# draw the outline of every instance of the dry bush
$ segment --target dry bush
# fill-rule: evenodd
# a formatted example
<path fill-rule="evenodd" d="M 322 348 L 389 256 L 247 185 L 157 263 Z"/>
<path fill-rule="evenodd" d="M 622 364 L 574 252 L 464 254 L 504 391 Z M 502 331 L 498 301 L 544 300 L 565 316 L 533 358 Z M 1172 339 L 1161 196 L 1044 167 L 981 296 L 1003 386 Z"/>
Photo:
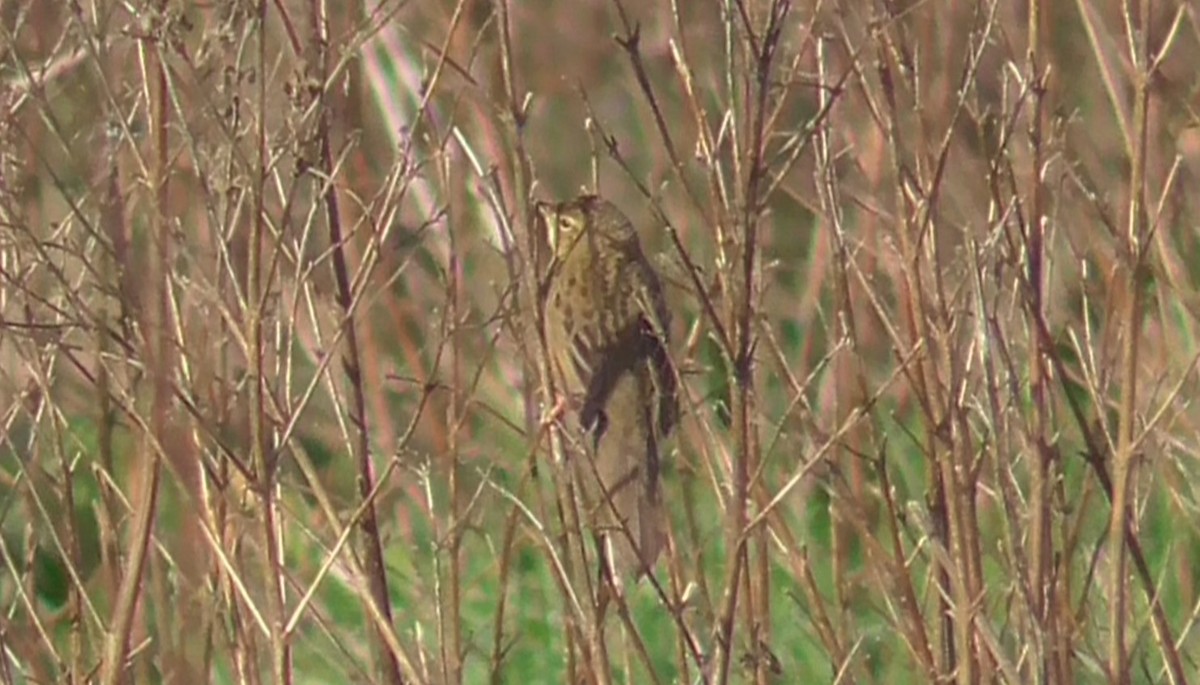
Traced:
<path fill-rule="evenodd" d="M 847 2 L 445 2 L 1 3 L 0 232 L 0 682 L 367 682 L 398 683 L 1187 682 L 1196 679 L 1197 558 L 1196 392 L 1200 149 L 1200 15 L 1190 2 Z M 546 251 L 529 207 L 535 198 L 566 198 L 585 189 L 605 194 L 634 217 L 669 283 L 685 409 L 666 480 L 672 543 L 654 578 L 625 588 L 607 612 L 564 463 L 563 423 L 551 421 L 537 291 Z"/>

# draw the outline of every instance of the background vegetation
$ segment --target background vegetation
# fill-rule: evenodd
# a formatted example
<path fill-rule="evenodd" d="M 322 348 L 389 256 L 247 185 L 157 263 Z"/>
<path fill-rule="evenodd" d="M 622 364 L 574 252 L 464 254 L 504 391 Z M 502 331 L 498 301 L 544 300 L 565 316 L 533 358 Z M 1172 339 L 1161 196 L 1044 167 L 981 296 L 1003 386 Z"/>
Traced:
<path fill-rule="evenodd" d="M 1187 0 L 908 2 L 429 0 L 330 3 L 0 2 L 0 681 L 8 683 L 932 683 L 1197 682 L 1200 603 L 1198 328 L 1200 321 L 1200 12 Z M 545 257 L 530 201 L 566 197 L 597 189 L 633 216 L 669 283 L 686 410 L 666 480 L 672 542 L 653 582 L 630 585 L 601 621 L 589 537 L 581 534 L 544 383 L 536 283 Z"/>

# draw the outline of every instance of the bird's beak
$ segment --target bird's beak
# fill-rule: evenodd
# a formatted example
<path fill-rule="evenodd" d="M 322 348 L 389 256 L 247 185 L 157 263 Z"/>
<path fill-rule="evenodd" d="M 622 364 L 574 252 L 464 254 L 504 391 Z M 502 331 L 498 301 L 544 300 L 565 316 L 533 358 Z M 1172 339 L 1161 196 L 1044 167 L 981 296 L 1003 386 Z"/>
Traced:
<path fill-rule="evenodd" d="M 547 239 L 552 251 L 557 251 L 557 246 L 558 231 L 557 222 L 557 205 L 548 202 L 538 201 L 534 205 L 535 211 L 545 227 Z"/>

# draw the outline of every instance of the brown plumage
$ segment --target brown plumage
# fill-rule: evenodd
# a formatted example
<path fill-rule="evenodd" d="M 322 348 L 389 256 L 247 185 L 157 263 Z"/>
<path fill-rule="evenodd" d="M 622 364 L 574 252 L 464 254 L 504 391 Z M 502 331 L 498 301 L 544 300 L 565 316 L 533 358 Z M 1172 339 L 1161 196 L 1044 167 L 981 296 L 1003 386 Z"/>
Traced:
<path fill-rule="evenodd" d="M 660 483 L 660 462 L 664 441 L 678 420 L 676 377 L 667 349 L 669 319 L 659 279 L 642 251 L 635 228 L 614 204 L 587 194 L 566 203 L 539 205 L 553 251 L 545 304 L 546 333 L 555 377 L 577 412 L 586 459 L 577 459 L 575 472 L 584 502 L 586 519 L 604 543 L 605 556 L 618 574 L 635 576 L 650 572 L 665 542 L 664 516 Z"/>

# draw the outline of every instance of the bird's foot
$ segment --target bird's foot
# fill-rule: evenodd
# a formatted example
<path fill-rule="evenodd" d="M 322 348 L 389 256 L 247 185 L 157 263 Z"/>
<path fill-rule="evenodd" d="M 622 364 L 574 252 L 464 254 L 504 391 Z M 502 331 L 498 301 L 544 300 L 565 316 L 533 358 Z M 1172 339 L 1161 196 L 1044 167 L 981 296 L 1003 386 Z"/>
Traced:
<path fill-rule="evenodd" d="M 564 396 L 559 396 L 556 401 L 544 414 L 541 420 L 541 426 L 544 429 L 559 421 L 567 411 L 569 403 L 568 399 Z"/>

